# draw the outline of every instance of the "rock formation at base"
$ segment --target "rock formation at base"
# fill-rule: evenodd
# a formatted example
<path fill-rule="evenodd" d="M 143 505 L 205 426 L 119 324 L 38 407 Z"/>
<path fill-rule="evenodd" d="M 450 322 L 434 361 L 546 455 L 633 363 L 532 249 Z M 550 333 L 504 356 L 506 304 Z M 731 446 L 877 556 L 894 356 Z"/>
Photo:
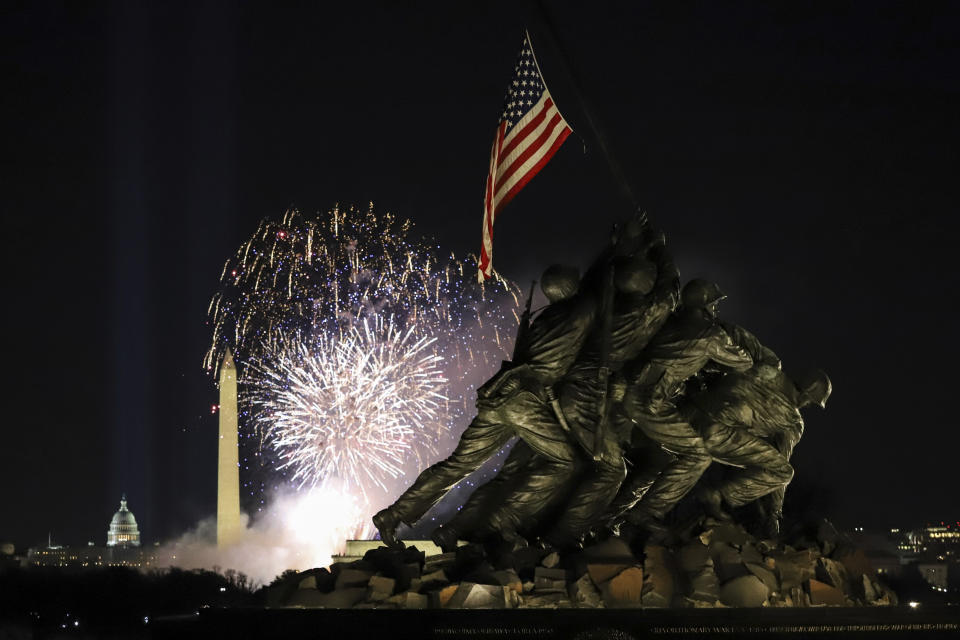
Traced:
<path fill-rule="evenodd" d="M 741 526 L 707 519 L 690 526 L 680 540 L 669 546 L 646 545 L 639 558 L 622 539 L 614 537 L 587 547 L 581 552 L 562 555 L 530 547 L 494 558 L 479 545 L 464 545 L 454 552 L 425 557 L 415 546 L 400 550 L 385 547 L 369 550 L 361 560 L 285 576 L 266 589 L 268 607 L 399 609 L 641 608 L 891 606 L 897 603 L 896 595 L 880 581 L 862 553 L 850 545 L 826 522 L 813 534 L 790 540 L 792 544 L 754 538 Z"/>

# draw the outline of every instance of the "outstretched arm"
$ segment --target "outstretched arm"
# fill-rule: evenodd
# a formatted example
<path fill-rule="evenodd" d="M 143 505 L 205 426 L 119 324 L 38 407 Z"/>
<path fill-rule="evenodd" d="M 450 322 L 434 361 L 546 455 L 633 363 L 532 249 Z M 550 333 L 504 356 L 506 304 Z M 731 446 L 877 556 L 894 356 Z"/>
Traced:
<path fill-rule="evenodd" d="M 711 341 L 708 355 L 712 361 L 738 371 L 748 370 L 754 363 L 753 359 L 746 349 L 735 343 L 728 333 L 719 325 L 715 325 L 715 332 Z"/>
<path fill-rule="evenodd" d="M 733 343 L 739 346 L 749 354 L 757 366 L 766 365 L 777 370 L 781 370 L 781 362 L 779 358 L 772 350 L 760 343 L 758 339 L 751 333 L 745 329 L 737 325 L 721 322 L 721 325 L 730 337 Z"/>

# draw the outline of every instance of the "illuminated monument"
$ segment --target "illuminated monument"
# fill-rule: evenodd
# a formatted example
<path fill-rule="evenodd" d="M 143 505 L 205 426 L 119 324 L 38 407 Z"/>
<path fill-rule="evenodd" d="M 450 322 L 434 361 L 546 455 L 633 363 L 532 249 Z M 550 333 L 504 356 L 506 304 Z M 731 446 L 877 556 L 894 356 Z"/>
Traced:
<path fill-rule="evenodd" d="M 126 496 L 124 493 L 121 498 L 119 510 L 113 516 L 110 524 L 107 536 L 107 547 L 117 547 L 140 546 L 140 535 L 134 515 L 128 510 Z"/>
<path fill-rule="evenodd" d="M 237 391 L 237 373 L 231 352 L 227 349 L 220 371 L 219 444 L 218 471 L 217 542 L 218 546 L 229 545 L 237 540 L 241 532 L 239 498 L 238 424 Z"/>
<path fill-rule="evenodd" d="M 51 535 L 45 547 L 36 547 L 28 550 L 25 560 L 25 566 L 46 567 L 70 567 L 81 568 L 124 567 L 147 568 L 156 566 L 158 542 L 145 548 L 141 546 L 141 536 L 135 516 L 127 507 L 126 495 L 122 494 L 120 508 L 112 517 L 108 528 L 106 546 L 96 546 L 92 541 L 84 546 L 66 546 L 53 543 Z M 0 550 L 0 565 L 2 565 L 2 550 Z"/>

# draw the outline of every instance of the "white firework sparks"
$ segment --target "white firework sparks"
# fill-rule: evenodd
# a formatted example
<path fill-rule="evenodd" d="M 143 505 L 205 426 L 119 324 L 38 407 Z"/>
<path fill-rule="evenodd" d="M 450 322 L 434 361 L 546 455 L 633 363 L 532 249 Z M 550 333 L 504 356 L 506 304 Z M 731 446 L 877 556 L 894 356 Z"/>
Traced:
<path fill-rule="evenodd" d="M 262 433 L 281 459 L 280 469 L 290 469 L 292 482 L 300 488 L 316 486 L 335 476 L 348 483 L 355 483 L 365 497 L 375 487 L 386 491 L 385 480 L 403 475 L 405 464 L 412 459 L 422 468 L 424 454 L 434 454 L 440 429 L 445 429 L 444 411 L 446 382 L 441 367 L 443 358 L 435 352 L 435 338 L 417 336 L 412 325 L 405 331 L 398 330 L 391 320 L 367 319 L 333 338 L 322 333 L 314 337 L 276 333 L 251 362 L 246 382 Z"/>

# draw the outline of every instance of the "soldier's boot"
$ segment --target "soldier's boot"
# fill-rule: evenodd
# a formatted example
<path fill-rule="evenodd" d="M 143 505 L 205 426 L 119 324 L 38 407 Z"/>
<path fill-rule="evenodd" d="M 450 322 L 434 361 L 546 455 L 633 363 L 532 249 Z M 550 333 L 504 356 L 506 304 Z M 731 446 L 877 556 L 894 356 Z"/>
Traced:
<path fill-rule="evenodd" d="M 431 540 L 446 553 L 456 550 L 459 537 L 458 531 L 448 526 L 440 526 L 431 534 Z"/>
<path fill-rule="evenodd" d="M 720 491 L 714 488 L 703 486 L 697 492 L 697 498 L 707 515 L 720 522 L 728 522 L 733 519 L 730 513 L 723 508 L 723 497 Z"/>
<path fill-rule="evenodd" d="M 781 519 L 775 516 L 771 516 L 761 525 L 760 533 L 763 539 L 768 539 L 773 540 L 779 538 L 781 527 Z"/>
<path fill-rule="evenodd" d="M 662 521 L 652 519 L 642 524 L 646 534 L 645 544 L 666 545 L 670 544 L 674 537 L 672 530 Z"/>
<path fill-rule="evenodd" d="M 402 522 L 399 516 L 389 507 L 374 515 L 372 519 L 374 525 L 380 533 L 381 540 L 389 547 L 402 549 L 406 546 L 396 536 L 396 530 Z"/>
<path fill-rule="evenodd" d="M 578 552 L 583 550 L 584 546 L 584 540 L 582 536 L 579 538 L 565 538 L 559 539 L 555 538 L 543 539 L 539 540 L 542 548 L 560 552 Z"/>
<path fill-rule="evenodd" d="M 616 524 L 613 530 L 615 535 L 626 542 L 631 546 L 643 536 L 643 533 L 639 526 L 636 525 L 631 522 L 626 521 Z"/>
<path fill-rule="evenodd" d="M 518 558 L 542 554 L 544 552 L 536 546 L 532 546 L 528 540 L 517 534 L 509 534 L 505 535 L 501 532 L 498 536 L 489 539 L 485 546 L 486 552 L 496 568 L 501 569 L 512 568 L 516 563 Z"/>
<path fill-rule="evenodd" d="M 761 508 L 761 517 L 757 529 L 757 536 L 763 539 L 774 540 L 778 538 L 780 534 L 783 516 L 781 511 L 772 511 L 768 512 Z"/>
<path fill-rule="evenodd" d="M 545 556 L 552 552 L 559 552 L 561 549 L 556 548 L 555 545 L 543 537 L 538 536 L 530 542 L 530 548 L 538 551 L 541 555 Z"/>
<path fill-rule="evenodd" d="M 524 549 L 530 546 L 528 540 L 515 531 L 507 529 L 501 531 L 502 544 L 501 548 L 506 552 L 510 553 Z"/>
<path fill-rule="evenodd" d="M 584 546 L 588 546 L 600 543 L 614 536 L 619 535 L 619 526 L 612 523 L 601 523 L 593 527 L 585 534 L 583 542 Z"/>
<path fill-rule="evenodd" d="M 661 520 L 652 515 L 645 514 L 641 515 L 637 514 L 619 526 L 617 535 L 629 543 L 632 548 L 642 551 L 645 544 L 668 545 L 674 537 L 670 528 Z"/>

